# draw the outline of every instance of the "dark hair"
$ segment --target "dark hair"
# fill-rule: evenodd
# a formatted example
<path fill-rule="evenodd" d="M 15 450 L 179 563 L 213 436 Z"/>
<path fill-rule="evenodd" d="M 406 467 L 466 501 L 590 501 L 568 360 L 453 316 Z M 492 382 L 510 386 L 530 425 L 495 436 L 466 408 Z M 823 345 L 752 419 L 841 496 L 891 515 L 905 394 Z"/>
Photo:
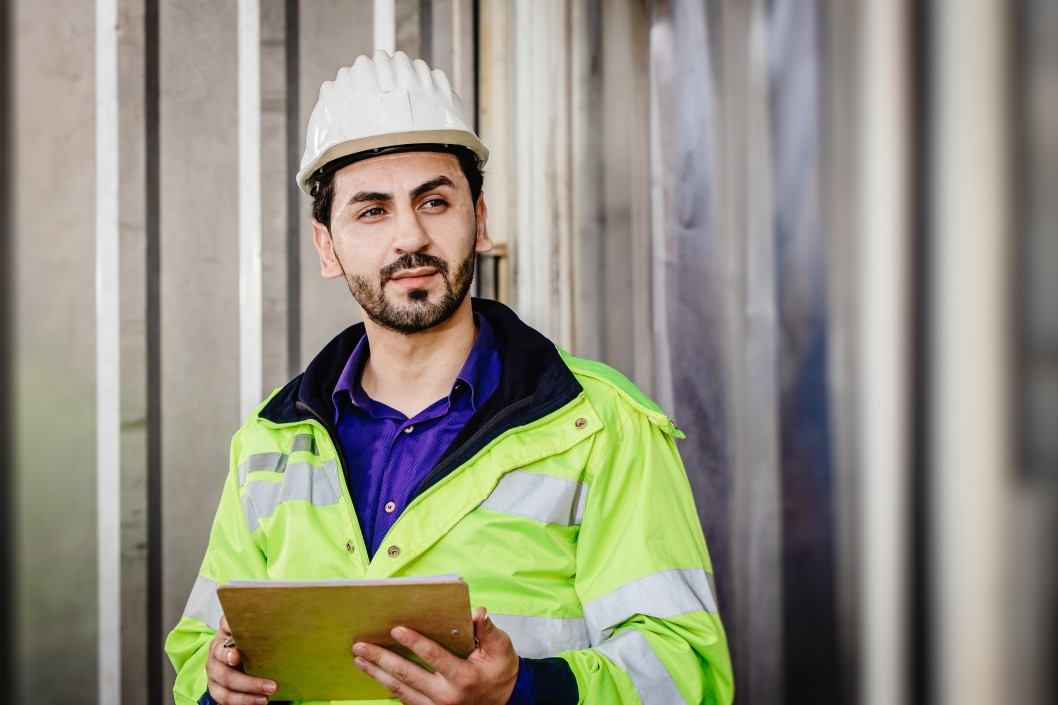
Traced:
<path fill-rule="evenodd" d="M 449 153 L 457 158 L 469 186 L 472 199 L 472 203 L 476 204 L 483 187 L 484 174 L 478 163 L 476 155 L 467 148 L 456 146 L 432 145 L 407 145 L 397 148 L 390 148 L 367 153 L 363 152 L 333 161 L 321 168 L 312 178 L 313 189 L 312 217 L 329 229 L 334 192 L 334 174 L 348 164 L 385 153 L 416 151 L 429 151 Z"/>

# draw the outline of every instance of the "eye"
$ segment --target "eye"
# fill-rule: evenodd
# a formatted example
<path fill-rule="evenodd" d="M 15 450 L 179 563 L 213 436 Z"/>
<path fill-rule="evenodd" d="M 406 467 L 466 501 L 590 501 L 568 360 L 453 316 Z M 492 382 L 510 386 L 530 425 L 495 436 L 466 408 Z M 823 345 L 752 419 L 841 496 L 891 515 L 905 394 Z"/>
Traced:
<path fill-rule="evenodd" d="M 376 206 L 364 210 L 356 217 L 360 220 L 371 220 L 376 219 L 386 214 L 383 208 Z"/>
<path fill-rule="evenodd" d="M 440 197 L 431 197 L 423 202 L 420 207 L 425 210 L 434 211 L 447 207 L 448 203 L 446 200 Z"/>

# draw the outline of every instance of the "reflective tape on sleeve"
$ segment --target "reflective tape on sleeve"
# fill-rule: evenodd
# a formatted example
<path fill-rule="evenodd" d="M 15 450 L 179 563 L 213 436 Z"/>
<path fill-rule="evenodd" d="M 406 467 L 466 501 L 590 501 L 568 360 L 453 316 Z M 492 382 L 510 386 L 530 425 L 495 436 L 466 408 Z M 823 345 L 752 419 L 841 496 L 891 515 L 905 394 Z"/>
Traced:
<path fill-rule="evenodd" d="M 249 531 L 252 533 L 257 527 L 261 518 L 272 516 L 280 503 L 302 500 L 308 501 L 315 507 L 335 505 L 339 500 L 340 494 L 336 463 L 328 462 L 321 466 L 314 466 L 306 461 L 287 464 L 282 482 L 272 482 L 260 480 L 247 483 L 242 499 L 242 503 Z"/>
<path fill-rule="evenodd" d="M 589 646 L 587 627 L 583 619 L 577 618 L 556 618 L 492 613 L 488 614 L 496 625 L 510 636 L 516 652 L 519 656 L 527 658 L 543 658 L 553 656 L 563 651 L 575 649 L 583 649 Z"/>
<path fill-rule="evenodd" d="M 290 451 L 291 453 L 308 451 L 313 455 L 319 455 L 316 444 L 315 436 L 308 434 L 295 434 Z"/>
<path fill-rule="evenodd" d="M 484 509 L 526 517 L 546 523 L 567 526 L 580 525 L 587 496 L 588 486 L 584 483 L 554 476 L 529 472 L 524 470 L 514 470 L 503 477 L 490 495 L 480 506 Z"/>
<path fill-rule="evenodd" d="M 184 616 L 201 621 L 214 631 L 218 631 L 220 619 L 223 613 L 217 594 L 219 583 L 199 575 L 196 579 L 184 610 Z"/>
<path fill-rule="evenodd" d="M 584 605 L 584 613 L 592 644 L 597 644 L 609 637 L 615 627 L 637 614 L 664 619 L 691 612 L 700 611 L 717 612 L 716 602 L 705 570 L 701 568 L 689 569 L 672 569 L 651 574 L 630 582 Z"/>
<path fill-rule="evenodd" d="M 277 452 L 250 455 L 238 468 L 239 483 L 240 487 L 244 485 L 249 473 L 259 471 L 284 472 L 286 466 L 288 455 Z"/>
<path fill-rule="evenodd" d="M 644 705 L 675 705 L 686 702 L 666 667 L 651 647 L 644 635 L 634 628 L 628 628 L 594 648 L 627 672 L 640 698 Z"/>
<path fill-rule="evenodd" d="M 243 486 L 249 473 L 259 471 L 267 471 L 281 473 L 285 471 L 288 460 L 288 455 L 280 452 L 258 453 L 250 456 L 238 467 L 239 485 Z M 309 434 L 298 434 L 294 436 L 290 450 L 291 454 L 297 452 L 308 452 L 318 457 L 318 452 L 315 437 Z"/>

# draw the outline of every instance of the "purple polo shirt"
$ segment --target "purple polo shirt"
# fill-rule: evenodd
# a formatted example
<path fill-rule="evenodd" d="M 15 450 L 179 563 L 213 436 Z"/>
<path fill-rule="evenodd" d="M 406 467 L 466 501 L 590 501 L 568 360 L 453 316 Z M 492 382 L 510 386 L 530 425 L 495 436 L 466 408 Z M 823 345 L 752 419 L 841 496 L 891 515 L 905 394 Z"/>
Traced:
<path fill-rule="evenodd" d="M 333 393 L 336 412 L 335 424 L 348 466 L 344 471 L 369 556 L 373 557 L 389 529 L 411 501 L 413 494 L 475 411 L 499 386 L 501 363 L 491 328 L 482 316 L 474 314 L 478 331 L 472 348 L 447 397 L 441 398 L 411 418 L 369 397 L 361 387 L 360 377 L 370 353 L 367 335 L 362 338 L 352 353 L 340 376 Z"/>

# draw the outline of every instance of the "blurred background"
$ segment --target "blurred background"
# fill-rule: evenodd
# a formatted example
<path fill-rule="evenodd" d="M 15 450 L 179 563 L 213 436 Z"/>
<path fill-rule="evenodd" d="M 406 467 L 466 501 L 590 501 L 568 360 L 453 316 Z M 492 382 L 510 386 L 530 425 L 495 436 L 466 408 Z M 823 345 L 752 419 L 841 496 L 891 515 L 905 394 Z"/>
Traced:
<path fill-rule="evenodd" d="M 306 199 L 293 182 L 318 86 L 361 53 L 397 48 L 447 71 L 492 151 L 485 187 L 495 251 L 479 261 L 478 295 L 499 298 L 571 352 L 608 361 L 660 402 L 689 436 L 681 448 L 716 568 L 720 607 L 732 645 L 739 704 L 1040 705 L 1058 702 L 1058 492 L 1058 3 L 1048 0 L 187 0 L 12 0 L 0 8 L 3 240 L 1 443 L 13 452 L 3 469 L 0 602 L 10 655 L 1 662 L 10 699 L 41 704 L 169 704 L 172 673 L 161 647 L 194 582 L 227 467 L 228 440 L 246 413 L 359 314 L 342 283 L 319 278 Z"/>

